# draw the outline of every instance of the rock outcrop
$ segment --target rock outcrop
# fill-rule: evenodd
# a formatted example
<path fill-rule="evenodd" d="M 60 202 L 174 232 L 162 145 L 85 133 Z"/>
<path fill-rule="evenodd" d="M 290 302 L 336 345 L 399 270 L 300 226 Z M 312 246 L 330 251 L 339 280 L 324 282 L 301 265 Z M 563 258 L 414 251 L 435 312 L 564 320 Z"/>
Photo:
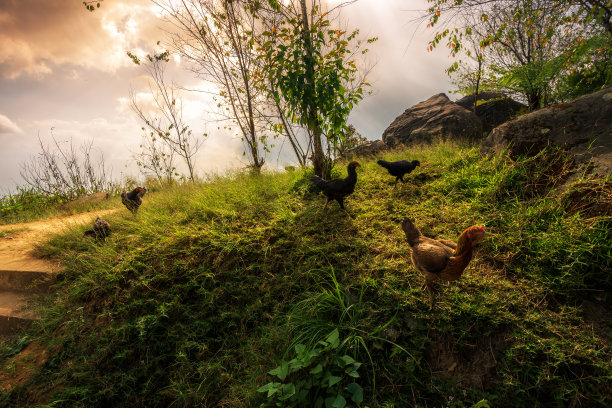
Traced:
<path fill-rule="evenodd" d="M 553 105 L 527 114 L 505 123 L 494 129 L 482 143 L 481 148 L 481 153 L 495 153 L 507 149 L 513 157 L 524 155 L 535 155 L 545 147 L 549 145 L 558 146 L 574 154 L 577 162 L 582 163 L 590 161 L 595 167 L 598 174 L 602 175 L 609 174 L 612 170 L 612 86 L 597 92 L 580 97 L 570 102 Z"/>
<path fill-rule="evenodd" d="M 384 150 L 387 149 L 387 145 L 381 140 L 377 140 L 364 143 L 346 151 L 342 156 L 348 158 L 363 156 L 368 156 L 375 155 Z"/>
<path fill-rule="evenodd" d="M 482 122 L 483 132 L 488 133 L 496 127 L 511 119 L 519 113 L 522 109 L 526 109 L 526 106 L 510 98 L 503 94 L 495 92 L 481 92 L 476 99 L 475 95 L 468 95 L 456 101 L 455 103 L 475 113 Z M 478 102 L 475 111 L 473 111 L 475 98 Z"/>
<path fill-rule="evenodd" d="M 407 109 L 404 113 L 397 117 L 383 133 L 382 139 L 387 146 L 394 147 L 400 144 L 405 144 L 425 142 L 430 142 L 438 138 L 445 139 L 479 139 L 483 136 L 481 120 L 472 112 L 451 101 L 444 93 L 440 93 Z"/>

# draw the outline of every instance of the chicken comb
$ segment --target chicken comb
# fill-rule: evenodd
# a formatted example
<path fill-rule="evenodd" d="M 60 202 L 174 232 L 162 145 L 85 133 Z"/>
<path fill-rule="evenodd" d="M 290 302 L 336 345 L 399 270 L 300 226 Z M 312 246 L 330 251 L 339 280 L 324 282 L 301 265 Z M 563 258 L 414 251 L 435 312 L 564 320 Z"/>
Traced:
<path fill-rule="evenodd" d="M 483 226 L 476 226 L 476 225 L 468 228 L 468 229 L 466 230 L 475 232 L 477 231 L 482 232 L 484 233 L 485 231 Z"/>
<path fill-rule="evenodd" d="M 485 234 L 485 231 L 483 226 L 470 226 L 466 231 L 470 237 L 472 233 L 479 233 L 483 234 L 481 236 Z"/>

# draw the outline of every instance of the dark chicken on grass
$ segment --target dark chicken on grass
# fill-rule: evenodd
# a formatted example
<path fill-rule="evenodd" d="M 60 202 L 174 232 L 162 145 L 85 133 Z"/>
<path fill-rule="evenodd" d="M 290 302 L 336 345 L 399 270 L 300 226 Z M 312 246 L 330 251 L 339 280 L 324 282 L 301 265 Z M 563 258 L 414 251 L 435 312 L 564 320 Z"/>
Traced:
<path fill-rule="evenodd" d="M 122 192 L 121 196 L 122 202 L 131 213 L 136 214 L 139 208 L 142 203 L 142 197 L 146 194 L 146 189 L 142 187 L 138 187 L 130 192 Z"/>
<path fill-rule="evenodd" d="M 430 296 L 430 305 L 433 306 L 432 283 L 439 278 L 449 281 L 453 281 L 459 279 L 472 258 L 472 252 L 475 244 L 484 236 L 485 232 L 483 226 L 473 226 L 466 229 L 460 236 L 457 243 L 447 240 L 437 240 L 425 237 L 415 225 L 413 220 L 405 218 L 402 223 L 402 228 L 412 249 L 411 259 L 416 269 L 424 275 L 425 279 L 424 285 Z"/>
<path fill-rule="evenodd" d="M 88 230 L 84 232 L 84 236 L 92 236 L 96 238 L 105 238 L 111 234 L 111 228 L 109 223 L 100 217 L 97 217 L 94 223 L 92 230 Z"/>
<path fill-rule="evenodd" d="M 347 165 L 348 176 L 346 178 L 327 181 L 316 175 L 311 177 L 311 179 L 316 186 L 320 189 L 327 198 L 325 209 L 331 200 L 336 200 L 339 204 L 342 210 L 346 211 L 343 202 L 345 197 L 353 193 L 357 179 L 356 167 L 360 166 L 359 162 L 353 161 Z"/>
<path fill-rule="evenodd" d="M 396 161 L 391 162 L 382 160 L 378 160 L 376 163 L 383 167 L 387 170 L 389 174 L 396 177 L 394 188 L 396 187 L 398 181 L 400 180 L 405 183 L 403 176 L 413 171 L 421 163 L 417 160 L 409 161 L 404 160 Z"/>

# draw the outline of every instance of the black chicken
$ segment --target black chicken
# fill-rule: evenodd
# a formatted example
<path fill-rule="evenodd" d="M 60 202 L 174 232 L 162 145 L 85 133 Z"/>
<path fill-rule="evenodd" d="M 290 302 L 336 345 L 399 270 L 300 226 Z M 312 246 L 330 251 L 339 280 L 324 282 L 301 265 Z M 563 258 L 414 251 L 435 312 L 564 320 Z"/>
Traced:
<path fill-rule="evenodd" d="M 84 232 L 84 236 L 93 236 L 96 238 L 105 238 L 111 234 L 111 228 L 109 223 L 100 217 L 97 217 L 94 223 L 92 230 L 88 230 Z"/>
<path fill-rule="evenodd" d="M 130 211 L 135 215 L 139 207 L 142 203 L 142 197 L 146 194 L 147 189 L 142 187 L 138 187 L 130 192 L 122 192 L 121 196 L 122 202 L 126 207 Z"/>
<path fill-rule="evenodd" d="M 357 179 L 356 167 L 360 166 L 359 162 L 353 161 L 347 165 L 348 176 L 346 178 L 327 181 L 315 175 L 310 178 L 316 186 L 322 191 L 327 198 L 327 200 L 324 208 L 326 208 L 329 202 L 335 199 L 339 204 L 342 210 L 346 211 L 344 207 L 343 201 L 345 197 L 353 193 Z"/>
<path fill-rule="evenodd" d="M 377 163 L 381 166 L 387 169 L 389 174 L 396 177 L 394 188 L 396 187 L 398 180 L 401 180 L 404 184 L 403 176 L 409 173 L 415 169 L 421 163 L 417 160 L 409 161 L 403 160 L 391 162 L 386 161 L 382 160 L 378 160 Z"/>

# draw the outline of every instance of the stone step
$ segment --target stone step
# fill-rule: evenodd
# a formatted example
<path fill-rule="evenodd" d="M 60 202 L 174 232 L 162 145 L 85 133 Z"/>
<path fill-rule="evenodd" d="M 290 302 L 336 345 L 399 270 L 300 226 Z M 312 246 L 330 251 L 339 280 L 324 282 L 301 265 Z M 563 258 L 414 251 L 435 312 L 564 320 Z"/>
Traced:
<path fill-rule="evenodd" d="M 31 291 L 38 292 L 46 290 L 55 280 L 56 273 L 52 272 L 33 270 L 16 270 L 12 268 L 10 269 L 0 269 L 0 291 Z"/>
<path fill-rule="evenodd" d="M 27 302 L 31 297 L 33 295 L 27 293 L 15 291 L 2 291 L 0 294 L 0 335 L 12 334 L 17 329 L 28 325 L 39 318 L 38 317 L 35 312 L 27 307 Z"/>

